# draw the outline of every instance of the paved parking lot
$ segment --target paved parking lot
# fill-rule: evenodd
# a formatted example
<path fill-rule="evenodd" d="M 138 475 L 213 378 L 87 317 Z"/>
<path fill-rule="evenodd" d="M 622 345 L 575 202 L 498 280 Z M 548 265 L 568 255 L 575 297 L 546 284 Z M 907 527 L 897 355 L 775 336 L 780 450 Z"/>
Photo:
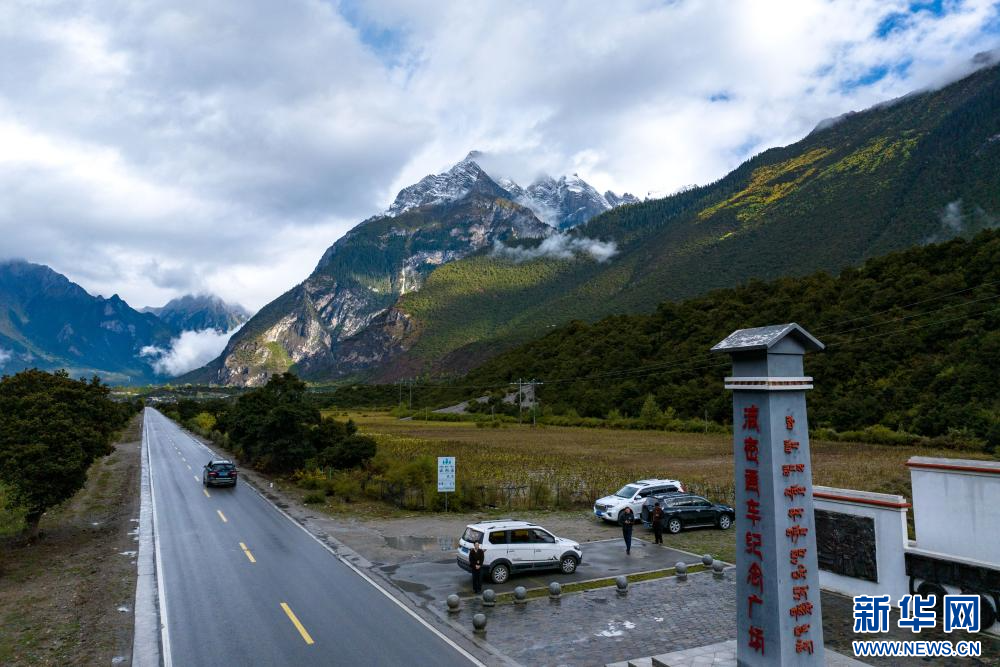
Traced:
<path fill-rule="evenodd" d="M 529 588 L 544 587 L 554 580 L 562 584 L 670 568 L 678 562 L 700 563 L 700 556 L 634 539 L 631 554 L 626 555 L 622 539 L 615 539 L 582 543 L 583 559 L 575 573 L 567 575 L 557 570 L 516 574 L 506 583 L 499 585 L 484 582 L 484 588 L 491 588 L 499 593 L 513 590 L 517 585 Z M 449 594 L 456 593 L 463 597 L 472 595 L 471 575 L 457 565 L 453 551 L 446 558 L 380 566 L 380 571 L 398 587 L 420 602 L 444 600 Z"/>

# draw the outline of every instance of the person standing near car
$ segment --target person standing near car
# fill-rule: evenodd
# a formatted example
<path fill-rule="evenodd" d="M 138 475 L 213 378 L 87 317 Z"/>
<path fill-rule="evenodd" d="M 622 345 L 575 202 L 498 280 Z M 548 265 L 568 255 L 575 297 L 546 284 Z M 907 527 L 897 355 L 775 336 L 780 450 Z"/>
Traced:
<path fill-rule="evenodd" d="M 482 567 L 484 563 L 485 553 L 481 548 L 479 542 L 475 542 L 472 549 L 469 554 L 469 563 L 472 570 L 473 593 L 481 593 L 481 583 Z"/>
<path fill-rule="evenodd" d="M 655 539 L 655 544 L 662 545 L 663 543 L 662 530 L 663 532 L 662 522 L 664 514 L 659 502 L 656 502 L 653 511 L 651 521 Z"/>
<path fill-rule="evenodd" d="M 622 514 L 621 522 L 622 526 L 623 538 L 625 542 L 626 549 L 626 553 L 630 554 L 634 521 L 634 514 L 631 508 L 627 506 Z"/>

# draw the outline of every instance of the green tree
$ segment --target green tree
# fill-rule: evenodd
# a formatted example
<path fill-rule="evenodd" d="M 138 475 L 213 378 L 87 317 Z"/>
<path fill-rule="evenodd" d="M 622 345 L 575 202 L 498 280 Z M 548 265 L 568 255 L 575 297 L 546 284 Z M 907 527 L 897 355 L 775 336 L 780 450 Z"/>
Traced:
<path fill-rule="evenodd" d="M 24 508 L 29 539 L 36 539 L 40 519 L 46 510 L 68 499 L 84 485 L 88 468 L 94 459 L 109 453 L 115 432 L 123 426 L 132 411 L 131 404 L 116 404 L 109 399 L 109 390 L 95 377 L 90 382 L 73 380 L 63 371 L 52 374 L 33 369 L 0 379 L 0 480 L 11 489 L 14 502 Z"/>
<path fill-rule="evenodd" d="M 663 420 L 663 413 L 659 407 L 653 394 L 647 394 L 638 416 L 646 427 L 653 428 L 659 425 Z"/>

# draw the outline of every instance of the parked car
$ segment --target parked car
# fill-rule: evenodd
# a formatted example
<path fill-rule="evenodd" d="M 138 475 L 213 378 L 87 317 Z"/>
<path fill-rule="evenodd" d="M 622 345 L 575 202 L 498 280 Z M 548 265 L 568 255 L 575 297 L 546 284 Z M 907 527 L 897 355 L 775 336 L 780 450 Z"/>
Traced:
<path fill-rule="evenodd" d="M 619 522 L 626 506 L 630 506 L 638 519 L 646 498 L 652 495 L 685 491 L 681 481 L 665 479 L 648 479 L 634 482 L 625 486 L 616 493 L 597 500 L 594 505 L 594 515 L 606 521 Z"/>
<path fill-rule="evenodd" d="M 664 513 L 662 524 L 665 531 L 675 534 L 686 528 L 705 526 L 716 526 L 724 530 L 730 529 L 735 519 L 735 510 L 727 505 L 714 503 L 700 496 L 684 493 L 673 493 L 647 497 L 639 518 L 647 528 L 652 528 L 652 515 L 655 503 L 659 502 Z"/>
<path fill-rule="evenodd" d="M 558 537 L 542 527 L 528 522 L 511 520 L 498 520 L 468 525 L 459 542 L 457 562 L 462 569 L 471 572 L 468 555 L 476 541 L 484 551 L 483 579 L 498 584 L 505 583 L 513 572 L 555 569 L 567 574 L 573 573 L 582 560 L 582 551 L 578 542 Z"/>
<path fill-rule="evenodd" d="M 212 459 L 203 467 L 203 477 L 202 481 L 204 486 L 235 486 L 237 482 L 238 472 L 235 465 L 232 461 L 220 459 L 216 460 Z"/>

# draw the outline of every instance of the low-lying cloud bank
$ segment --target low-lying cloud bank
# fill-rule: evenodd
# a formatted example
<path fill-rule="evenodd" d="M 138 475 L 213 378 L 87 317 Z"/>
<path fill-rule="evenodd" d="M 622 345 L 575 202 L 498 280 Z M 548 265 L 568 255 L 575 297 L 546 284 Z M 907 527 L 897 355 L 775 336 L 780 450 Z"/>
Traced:
<path fill-rule="evenodd" d="M 0 348 L 0 369 L 12 358 L 12 353 L 4 348 Z"/>
<path fill-rule="evenodd" d="M 614 241 L 606 242 L 588 238 L 578 238 L 562 233 L 556 233 L 544 239 L 537 247 L 529 247 L 507 246 L 499 241 L 495 241 L 491 252 L 492 256 L 509 258 L 516 262 L 522 262 L 544 257 L 560 259 L 571 259 L 577 256 L 584 255 L 589 256 L 597 262 L 606 262 L 618 252 L 617 245 Z"/>
<path fill-rule="evenodd" d="M 205 365 L 217 357 L 224 349 L 230 338 L 239 328 L 226 332 L 221 332 L 214 329 L 208 329 L 196 331 L 185 331 L 171 341 L 169 350 L 154 346 L 145 346 L 140 352 L 140 356 L 151 359 L 151 365 L 157 373 L 173 377 L 178 376 Z"/>

